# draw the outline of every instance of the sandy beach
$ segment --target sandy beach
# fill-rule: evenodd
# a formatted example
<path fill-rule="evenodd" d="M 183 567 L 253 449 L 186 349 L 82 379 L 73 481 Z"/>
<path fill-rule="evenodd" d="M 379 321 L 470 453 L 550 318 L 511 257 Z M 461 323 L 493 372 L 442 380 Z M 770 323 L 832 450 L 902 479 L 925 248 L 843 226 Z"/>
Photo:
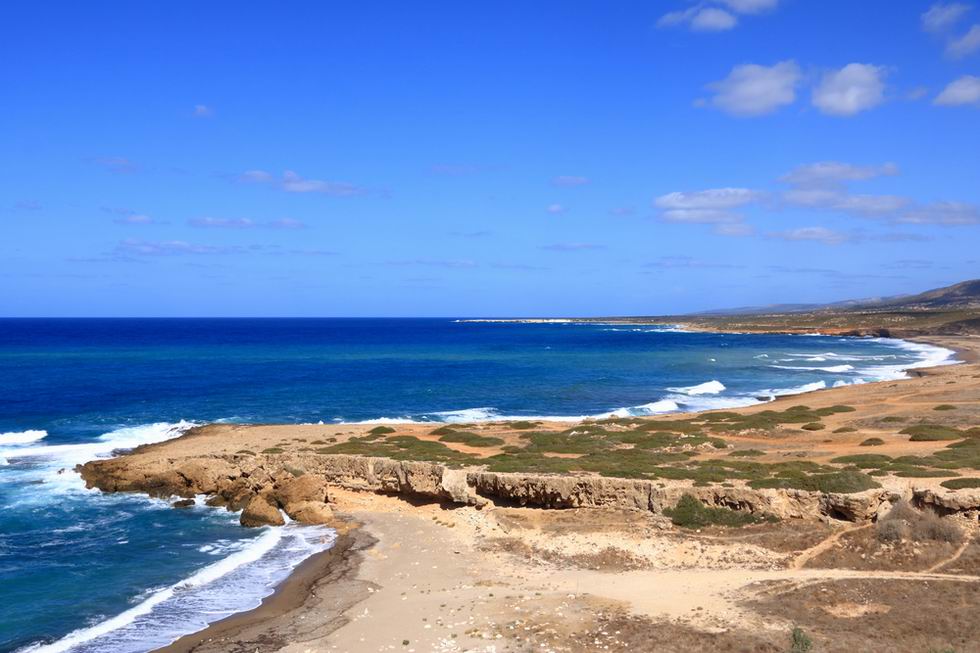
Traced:
<path fill-rule="evenodd" d="M 329 484 L 329 501 L 340 536 L 333 549 L 308 559 L 258 609 L 230 617 L 161 650 L 175 651 L 590 651 L 788 650 L 789 632 L 799 624 L 823 651 L 874 650 L 885 641 L 895 651 L 925 651 L 946 645 L 959 652 L 980 650 L 980 626 L 973 617 L 980 593 L 976 532 L 980 490 L 949 491 L 939 485 L 948 475 L 919 478 L 880 475 L 882 501 L 913 497 L 946 506 L 964 537 L 956 541 L 911 542 L 885 546 L 875 541 L 873 518 L 851 520 L 836 512 L 809 519 L 788 518 L 734 528 L 680 528 L 658 512 L 606 506 L 552 509 L 489 498 L 473 505 L 404 492 L 382 492 L 358 488 L 358 481 Z M 826 416 L 819 432 L 787 428 L 775 432 L 726 434 L 728 449 L 761 451 L 758 461 L 804 458 L 817 464 L 869 450 L 860 443 L 877 436 L 885 440 L 873 453 L 894 457 L 931 454 L 949 443 L 897 437 L 895 422 L 921 418 L 951 426 L 970 427 L 980 422 L 980 337 L 933 337 L 930 343 L 955 349 L 962 364 L 914 371 L 911 379 L 823 390 L 734 411 L 742 416 L 804 404 L 814 409 L 845 404 L 855 410 Z M 228 456 L 247 450 L 283 457 L 311 442 L 365 437 L 372 425 L 212 426 L 122 457 L 127 469 Z M 514 441 L 506 424 L 471 425 L 480 435 Z M 397 433 L 431 439 L 432 425 L 400 424 Z M 478 448 L 459 443 L 458 450 L 487 456 L 503 447 Z M 676 488 L 700 491 L 688 481 L 669 481 L 664 492 Z M 538 424 L 539 429 L 568 429 L 568 423 Z M 700 454 L 709 459 L 723 452 L 708 450 Z M 935 406 L 955 406 L 955 410 L 934 411 Z"/>

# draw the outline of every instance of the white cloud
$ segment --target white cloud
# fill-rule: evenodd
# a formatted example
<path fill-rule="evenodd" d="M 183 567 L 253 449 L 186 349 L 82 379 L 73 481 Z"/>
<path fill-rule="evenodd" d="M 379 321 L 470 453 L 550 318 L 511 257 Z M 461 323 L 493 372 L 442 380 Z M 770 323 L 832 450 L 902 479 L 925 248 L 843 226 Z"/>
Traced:
<path fill-rule="evenodd" d="M 117 253 L 150 256 L 157 256 L 191 254 L 219 254 L 232 251 L 226 248 L 204 245 L 199 245 L 180 240 L 160 241 L 146 241 L 135 239 L 124 239 L 117 247 Z"/>
<path fill-rule="evenodd" d="M 795 61 L 787 60 L 769 67 L 753 64 L 736 65 L 724 80 L 709 84 L 707 88 L 716 93 L 710 100 L 711 105 L 728 113 L 738 116 L 756 116 L 770 113 L 795 101 L 796 89 L 800 82 L 801 72 Z"/>
<path fill-rule="evenodd" d="M 713 232 L 718 235 L 732 237 L 741 237 L 750 236 L 755 233 L 755 229 L 750 225 L 740 222 L 730 223 L 716 224 L 713 228 Z"/>
<path fill-rule="evenodd" d="M 605 249 L 605 246 L 591 243 L 557 243 L 543 246 L 540 249 L 559 252 L 568 252 Z"/>
<path fill-rule="evenodd" d="M 552 183 L 557 186 L 573 187 L 586 185 L 590 183 L 590 179 L 584 176 L 560 175 L 553 178 Z"/>
<path fill-rule="evenodd" d="M 941 32 L 950 28 L 962 17 L 969 11 L 970 6 L 960 3 L 954 2 L 952 3 L 935 3 L 925 12 L 921 16 L 922 25 L 925 30 L 931 32 Z"/>
<path fill-rule="evenodd" d="M 779 0 L 719 0 L 719 2 L 735 12 L 748 14 L 757 13 L 773 9 L 778 5 Z"/>
<path fill-rule="evenodd" d="M 212 228 L 247 229 L 257 227 L 261 227 L 283 229 L 300 229 L 306 226 L 302 221 L 290 218 L 283 218 L 266 222 L 261 222 L 253 220 L 249 218 L 232 218 L 202 217 L 188 220 L 188 224 L 193 227 Z"/>
<path fill-rule="evenodd" d="M 557 215 L 562 213 L 566 210 L 564 206 L 558 203 L 554 203 L 547 206 L 545 210 L 549 213 Z"/>
<path fill-rule="evenodd" d="M 929 204 L 914 208 L 899 217 L 898 222 L 910 224 L 934 224 L 946 226 L 953 226 L 976 225 L 980 224 L 980 207 L 968 203 L 946 201 Z"/>
<path fill-rule="evenodd" d="M 759 193 L 749 188 L 723 188 L 689 192 L 674 192 L 659 196 L 654 201 L 654 205 L 659 208 L 669 210 L 726 210 L 741 207 L 756 201 L 759 197 Z"/>
<path fill-rule="evenodd" d="M 190 226 L 199 227 L 236 228 L 250 228 L 256 226 L 256 222 L 250 219 L 244 218 L 233 219 L 227 218 L 205 217 L 191 219 L 187 222 Z"/>
<path fill-rule="evenodd" d="M 769 233 L 769 237 L 790 241 L 807 241 L 818 242 L 829 245 L 838 245 L 848 240 L 848 236 L 824 227 L 814 226 L 816 227 L 803 227 L 780 232 Z"/>
<path fill-rule="evenodd" d="M 139 214 L 128 214 L 115 219 L 114 222 L 121 224 L 130 224 L 141 225 L 154 224 L 155 222 L 150 216 Z"/>
<path fill-rule="evenodd" d="M 812 103 L 824 113 L 841 116 L 850 116 L 877 106 L 883 102 L 885 85 L 883 79 L 886 73 L 883 67 L 867 64 L 851 63 L 839 70 L 825 74 L 820 84 L 813 90 Z"/>
<path fill-rule="evenodd" d="M 658 20 L 658 27 L 674 27 L 686 25 L 693 31 L 710 32 L 726 31 L 734 28 L 738 23 L 738 17 L 732 14 L 757 14 L 775 8 L 780 0 L 715 0 L 711 2 L 701 2 L 690 8 L 667 13 Z"/>
<path fill-rule="evenodd" d="M 320 193 L 333 196 L 350 196 L 363 194 L 365 189 L 346 182 L 326 181 L 314 179 L 307 179 L 302 177 L 294 171 L 286 170 L 278 180 L 272 174 L 262 170 L 249 170 L 238 176 L 238 181 L 245 183 L 266 184 L 273 185 L 286 192 L 295 193 Z"/>
<path fill-rule="evenodd" d="M 752 228 L 742 222 L 742 216 L 733 210 L 743 207 L 760 200 L 762 196 L 756 191 L 743 188 L 722 188 L 690 192 L 675 192 L 656 197 L 653 205 L 661 210 L 660 215 L 662 219 L 668 222 L 694 224 L 714 224 L 714 233 L 725 236 L 744 236 L 753 233 Z"/>
<path fill-rule="evenodd" d="M 479 264 L 475 261 L 467 259 L 415 259 L 413 260 L 405 260 L 389 261 L 387 264 L 397 266 L 417 266 L 432 267 L 452 269 L 469 269 L 478 267 Z"/>
<path fill-rule="evenodd" d="M 971 104 L 980 105 L 980 77 L 965 75 L 947 85 L 941 93 L 934 99 L 934 104 L 944 106 L 953 106 Z"/>
<path fill-rule="evenodd" d="M 346 196 L 358 194 L 363 191 L 354 185 L 344 182 L 336 182 L 311 179 L 305 179 L 293 171 L 288 170 L 283 173 L 281 185 L 284 191 L 298 193 L 321 193 L 338 196 Z"/>
<path fill-rule="evenodd" d="M 737 23 L 737 18 L 727 11 L 716 8 L 705 8 L 698 11 L 691 19 L 691 29 L 698 31 L 724 31 L 729 30 L 735 27 Z"/>
<path fill-rule="evenodd" d="M 892 163 L 887 163 L 880 165 L 864 166 L 832 161 L 824 161 L 798 166 L 789 173 L 783 176 L 780 180 L 790 184 L 801 186 L 816 186 L 866 180 L 882 176 L 893 176 L 899 174 L 898 166 Z"/>
<path fill-rule="evenodd" d="M 93 162 L 103 167 L 113 173 L 120 174 L 124 174 L 136 172 L 140 169 L 139 165 L 127 158 L 123 157 L 99 157 L 92 160 Z"/>
<path fill-rule="evenodd" d="M 194 108 L 194 114 L 196 117 L 207 118 L 213 117 L 214 113 L 213 109 L 205 105 L 201 104 L 197 104 Z"/>
<path fill-rule="evenodd" d="M 644 268 L 661 269 L 682 269 L 695 268 L 718 269 L 740 269 L 746 267 L 742 265 L 718 262 L 713 260 L 702 260 L 687 256 L 663 256 L 652 262 L 644 264 Z"/>
<path fill-rule="evenodd" d="M 301 229 L 306 228 L 306 224 L 299 220 L 291 218 L 281 218 L 267 223 L 268 227 L 280 229 Z"/>
<path fill-rule="evenodd" d="M 892 163 L 877 165 L 859 165 L 830 161 L 800 165 L 779 180 L 794 187 L 782 195 L 783 200 L 789 204 L 809 208 L 838 211 L 869 217 L 879 217 L 892 215 L 908 206 L 911 202 L 908 198 L 892 195 L 851 194 L 847 187 L 847 183 L 868 180 L 883 176 L 898 175 L 898 167 Z"/>
<path fill-rule="evenodd" d="M 970 54 L 980 49 L 980 24 L 974 24 L 966 34 L 959 38 L 953 39 L 947 44 L 946 51 L 947 55 L 954 58 L 961 58 Z"/>
<path fill-rule="evenodd" d="M 273 181 L 273 176 L 268 172 L 260 170 L 247 170 L 238 177 L 239 181 L 247 183 L 269 183 Z"/>

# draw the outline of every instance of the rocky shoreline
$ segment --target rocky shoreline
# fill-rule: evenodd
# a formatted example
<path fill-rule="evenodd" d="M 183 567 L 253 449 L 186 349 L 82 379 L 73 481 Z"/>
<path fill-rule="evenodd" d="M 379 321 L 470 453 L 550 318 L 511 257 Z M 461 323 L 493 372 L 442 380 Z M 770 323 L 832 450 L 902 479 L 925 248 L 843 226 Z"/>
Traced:
<path fill-rule="evenodd" d="M 529 642 L 556 651 L 590 650 L 582 643 L 605 637 L 607 615 L 615 615 L 619 629 L 639 628 L 644 642 L 687 642 L 681 651 L 717 645 L 711 633 L 726 628 L 725 644 L 773 651 L 771 637 L 750 633 L 765 624 L 745 602 L 763 597 L 748 588 L 825 582 L 831 594 L 848 582 L 878 593 L 886 582 L 898 583 L 894 600 L 920 590 L 926 580 L 942 594 L 921 595 L 927 603 L 961 595 L 961 583 L 980 588 L 969 571 L 980 558 L 980 545 L 972 543 L 980 520 L 980 488 L 947 489 L 934 478 L 879 477 L 882 486 L 854 492 L 749 487 L 745 482 L 701 484 L 678 480 L 611 477 L 587 473 L 493 472 L 479 465 L 406 460 L 367 455 L 312 453 L 309 444 L 321 441 L 365 441 L 372 427 L 345 424 L 316 426 L 208 426 L 192 429 L 177 439 L 140 448 L 117 458 L 89 462 L 77 468 L 88 486 L 108 492 L 139 492 L 185 504 L 204 494 L 208 505 L 240 512 L 243 526 L 282 525 L 283 513 L 296 522 L 329 525 L 340 533 L 334 548 L 305 561 L 258 609 L 230 617 L 161 650 L 174 652 L 369 650 L 405 647 L 409 650 L 486 650 L 487 640 L 523 641 L 511 627 L 541 628 Z M 880 420 L 881 414 L 920 416 L 937 403 L 956 402 L 959 410 L 940 414 L 963 429 L 974 422 L 980 386 L 973 339 L 935 342 L 958 350 L 966 365 L 919 371 L 912 380 L 825 390 L 807 395 L 806 403 L 816 408 L 850 402 L 856 410 L 827 418 L 826 434 L 843 424 L 856 425 L 832 437 L 804 430 L 727 436 L 729 448 L 764 447 L 768 461 L 805 454 L 821 460 L 867 452 L 859 443 L 893 428 Z M 852 538 L 871 533 L 901 505 L 948 522 L 969 536 L 958 546 L 916 541 L 898 545 L 860 544 Z M 687 495 L 706 507 L 760 518 L 748 529 L 695 531 L 676 527 L 666 515 Z M 910 442 L 903 436 L 876 450 L 921 456 L 946 443 Z M 784 407 L 802 399 L 793 397 L 736 412 L 747 414 Z M 431 424 L 401 427 L 412 438 L 431 438 Z M 856 631 L 825 625 L 828 640 Z M 937 642 L 926 621 L 914 636 Z M 486 425 L 480 437 L 505 436 L 496 425 Z M 648 587 L 659 587 L 664 600 L 650 601 Z M 559 632 L 553 632 L 553 614 L 563 614 Z M 458 450 L 485 453 L 461 443 Z M 563 429 L 568 426 L 543 424 L 539 428 Z M 942 614 L 958 614 L 951 603 Z M 675 625 L 660 621 L 671 614 Z M 785 611 L 779 603 L 767 610 Z"/>
<path fill-rule="evenodd" d="M 347 455 L 324 455 L 312 457 L 277 454 L 213 456 L 158 460 L 134 464 L 127 458 L 91 461 L 77 468 L 88 486 L 107 492 L 139 492 L 158 497 L 191 497 L 208 495 L 207 505 L 240 512 L 242 526 L 284 525 L 280 510 L 297 522 L 309 524 L 332 524 L 335 520 L 329 504 L 329 487 L 478 507 L 493 504 L 552 509 L 583 508 L 608 508 L 642 510 L 658 514 L 675 507 L 683 495 L 693 495 L 704 504 L 779 519 L 834 519 L 858 522 L 873 520 L 902 498 L 944 514 L 980 512 L 980 492 L 939 493 L 929 488 L 913 488 L 906 494 L 882 488 L 853 493 L 835 493 L 789 489 L 757 489 L 719 486 L 699 487 L 637 479 L 490 472 L 451 469 L 441 464 Z"/>

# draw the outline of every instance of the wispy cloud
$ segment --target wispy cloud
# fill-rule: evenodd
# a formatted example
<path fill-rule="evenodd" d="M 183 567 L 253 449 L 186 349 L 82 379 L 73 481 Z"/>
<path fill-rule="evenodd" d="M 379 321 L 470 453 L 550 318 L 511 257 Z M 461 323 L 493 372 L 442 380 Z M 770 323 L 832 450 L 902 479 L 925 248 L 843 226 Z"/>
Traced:
<path fill-rule="evenodd" d="M 822 161 L 798 166 L 780 178 L 781 181 L 798 186 L 818 186 L 835 185 L 853 181 L 861 181 L 883 176 L 893 176 L 899 174 L 899 167 L 893 163 L 886 163 L 879 165 L 857 165 L 833 161 Z"/>
<path fill-rule="evenodd" d="M 778 4 L 778 0 L 715 0 L 711 2 L 701 2 L 692 7 L 667 13 L 659 19 L 657 25 L 661 28 L 680 27 L 685 26 L 696 32 L 718 32 L 730 30 L 737 26 L 738 22 L 737 14 L 757 14 L 775 8 Z"/>
<path fill-rule="evenodd" d="M 496 262 L 489 265 L 489 267 L 494 269 L 526 271 L 542 271 L 550 269 L 550 268 L 543 266 L 519 263 Z"/>
<path fill-rule="evenodd" d="M 148 215 L 132 213 L 128 215 L 121 216 L 113 220 L 116 224 L 138 225 L 160 224 Z"/>
<path fill-rule="evenodd" d="M 562 204 L 558 203 L 552 203 L 545 208 L 546 212 L 553 214 L 560 214 L 565 212 L 566 208 Z"/>
<path fill-rule="evenodd" d="M 892 275 L 883 275 L 872 273 L 860 273 L 848 272 L 837 269 L 829 268 L 781 266 L 768 266 L 767 269 L 778 274 L 811 275 L 820 276 L 836 280 L 851 281 L 855 281 L 869 279 L 887 279 L 904 278 L 904 277 Z"/>
<path fill-rule="evenodd" d="M 850 63 L 840 69 L 826 73 L 812 93 L 812 102 L 822 113 L 838 116 L 851 116 L 870 109 L 882 103 L 884 99 L 886 69 L 881 66 L 857 63 Z"/>
<path fill-rule="evenodd" d="M 590 183 L 590 179 L 586 177 L 582 176 L 560 175 L 562 176 L 557 176 L 552 179 L 552 183 L 556 186 L 569 187 L 583 186 Z"/>
<path fill-rule="evenodd" d="M 476 239 L 488 237 L 492 235 L 492 232 L 487 230 L 479 230 L 464 232 L 456 231 L 450 232 L 449 236 L 471 239 Z"/>
<path fill-rule="evenodd" d="M 140 166 L 131 160 L 124 157 L 113 156 L 111 157 L 95 157 L 92 162 L 115 174 L 127 174 L 136 172 L 140 170 Z"/>
<path fill-rule="evenodd" d="M 960 202 L 942 201 L 916 206 L 898 217 L 897 222 L 909 224 L 929 224 L 951 226 L 980 225 L 980 207 L 972 204 Z"/>
<path fill-rule="evenodd" d="M 198 104 L 194 106 L 194 116 L 200 118 L 210 118 L 214 116 L 214 110 L 210 107 L 206 105 L 202 104 Z"/>
<path fill-rule="evenodd" d="M 742 216 L 735 210 L 759 201 L 763 194 L 750 189 L 730 187 L 697 191 L 674 192 L 659 196 L 653 202 L 655 207 L 660 209 L 660 218 L 669 222 L 695 224 L 730 225 L 742 223 Z M 730 230 L 726 233 L 718 232 L 722 235 L 744 235 L 744 229 L 740 229 L 741 234 Z"/>
<path fill-rule="evenodd" d="M 24 211 L 31 212 L 40 211 L 43 207 L 41 203 L 35 200 L 21 200 L 14 203 L 13 208 L 17 211 Z"/>
<path fill-rule="evenodd" d="M 470 164 L 447 164 L 434 164 L 428 169 L 435 174 L 449 176 L 462 176 L 476 174 L 484 170 L 481 166 Z"/>
<path fill-rule="evenodd" d="M 960 37 L 950 40 L 946 48 L 947 55 L 953 58 L 962 58 L 975 52 L 980 50 L 980 24 L 974 24 L 965 34 Z"/>
<path fill-rule="evenodd" d="M 291 193 L 316 193 L 340 197 L 359 195 L 366 193 L 366 189 L 348 182 L 330 181 L 304 178 L 294 171 L 285 170 L 279 178 L 264 170 L 249 170 L 238 176 L 238 181 L 245 183 L 266 185 Z"/>
<path fill-rule="evenodd" d="M 811 241 L 818 242 L 829 245 L 838 245 L 849 240 L 848 236 L 844 234 L 824 227 L 816 226 L 798 228 L 777 232 L 772 232 L 768 234 L 769 237 L 787 241 Z"/>
<path fill-rule="evenodd" d="M 245 248 L 233 247 L 235 248 L 196 244 L 181 240 L 151 241 L 136 239 L 126 239 L 119 242 L 115 253 L 139 256 L 203 255 L 232 253 L 237 251 L 241 251 Z"/>
<path fill-rule="evenodd" d="M 479 264 L 475 261 L 467 259 L 411 259 L 409 260 L 395 260 L 387 261 L 388 265 L 397 266 L 416 266 L 431 267 L 453 269 L 469 269 L 478 267 Z"/>
<path fill-rule="evenodd" d="M 965 75 L 948 84 L 943 90 L 935 99 L 933 103 L 942 106 L 952 106 L 971 105 L 980 106 L 980 77 Z"/>
<path fill-rule="evenodd" d="M 555 243 L 541 246 L 540 249 L 545 250 L 559 252 L 570 252 L 606 249 L 604 245 L 580 242 L 573 242 L 571 243 Z"/>
<path fill-rule="evenodd" d="M 290 218 L 285 218 L 269 221 L 258 221 L 248 218 L 222 218 L 209 216 L 190 219 L 186 222 L 192 227 L 205 228 L 246 229 L 260 227 L 265 228 L 288 229 L 302 229 L 307 226 L 302 221 Z"/>
<path fill-rule="evenodd" d="M 614 207 L 608 211 L 609 215 L 619 217 L 623 217 L 635 215 L 636 211 L 635 207 L 631 206 L 623 206 L 619 207 Z"/>
<path fill-rule="evenodd" d="M 878 165 L 858 165 L 836 162 L 820 162 L 800 166 L 779 179 L 793 187 L 780 196 L 786 204 L 807 208 L 835 211 L 860 217 L 875 218 L 898 224 L 929 224 L 945 226 L 959 226 L 980 224 L 980 209 L 972 204 L 947 201 L 921 204 L 908 197 L 888 194 L 856 194 L 851 192 L 848 183 L 870 180 L 877 177 L 898 175 L 899 169 L 895 164 L 889 163 Z"/>
<path fill-rule="evenodd" d="M 952 28 L 964 16 L 970 11 L 970 7 L 965 4 L 956 2 L 946 3 L 934 3 L 926 12 L 921 15 L 922 28 L 928 32 L 939 33 Z"/>
<path fill-rule="evenodd" d="M 643 267 L 653 269 L 688 269 L 692 268 L 715 269 L 740 269 L 745 267 L 744 265 L 734 264 L 716 261 L 707 261 L 688 256 L 663 256 L 654 261 L 644 264 Z"/>
<path fill-rule="evenodd" d="M 150 216 L 128 208 L 112 207 L 102 206 L 101 210 L 112 215 L 116 216 L 112 221 L 118 224 L 135 225 L 167 224 L 155 219 Z"/>
<path fill-rule="evenodd" d="M 753 64 L 736 65 L 725 79 L 708 84 L 706 88 L 715 94 L 705 103 L 734 116 L 745 117 L 759 116 L 771 113 L 784 106 L 792 104 L 796 98 L 796 90 L 802 79 L 801 71 L 795 61 L 787 60 L 768 66 Z"/>

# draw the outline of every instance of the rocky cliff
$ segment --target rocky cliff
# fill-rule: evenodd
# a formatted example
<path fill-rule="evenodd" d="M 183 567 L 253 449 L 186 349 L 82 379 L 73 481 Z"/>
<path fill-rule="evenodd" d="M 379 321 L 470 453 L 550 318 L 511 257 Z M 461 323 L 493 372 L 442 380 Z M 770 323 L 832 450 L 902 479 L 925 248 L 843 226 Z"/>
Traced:
<path fill-rule="evenodd" d="M 158 497 L 190 497 L 208 495 L 208 504 L 242 512 L 241 521 L 246 526 L 283 523 L 282 511 L 295 520 L 306 523 L 328 523 L 332 516 L 328 503 L 330 486 L 474 506 L 496 504 L 551 508 L 610 507 L 659 512 L 674 506 L 685 493 L 693 495 L 706 504 L 785 519 L 816 519 L 827 517 L 852 521 L 872 520 L 900 496 L 880 488 L 852 494 L 839 494 L 787 489 L 755 489 L 732 487 L 693 487 L 647 480 L 607 478 L 601 476 L 494 473 L 472 469 L 452 469 L 439 464 L 346 455 L 301 456 L 285 454 L 216 456 L 162 459 L 138 454 L 86 463 L 78 468 L 87 485 L 109 492 L 141 492 Z M 980 511 L 980 491 L 941 494 L 930 491 L 918 491 L 910 498 L 943 514 Z"/>

